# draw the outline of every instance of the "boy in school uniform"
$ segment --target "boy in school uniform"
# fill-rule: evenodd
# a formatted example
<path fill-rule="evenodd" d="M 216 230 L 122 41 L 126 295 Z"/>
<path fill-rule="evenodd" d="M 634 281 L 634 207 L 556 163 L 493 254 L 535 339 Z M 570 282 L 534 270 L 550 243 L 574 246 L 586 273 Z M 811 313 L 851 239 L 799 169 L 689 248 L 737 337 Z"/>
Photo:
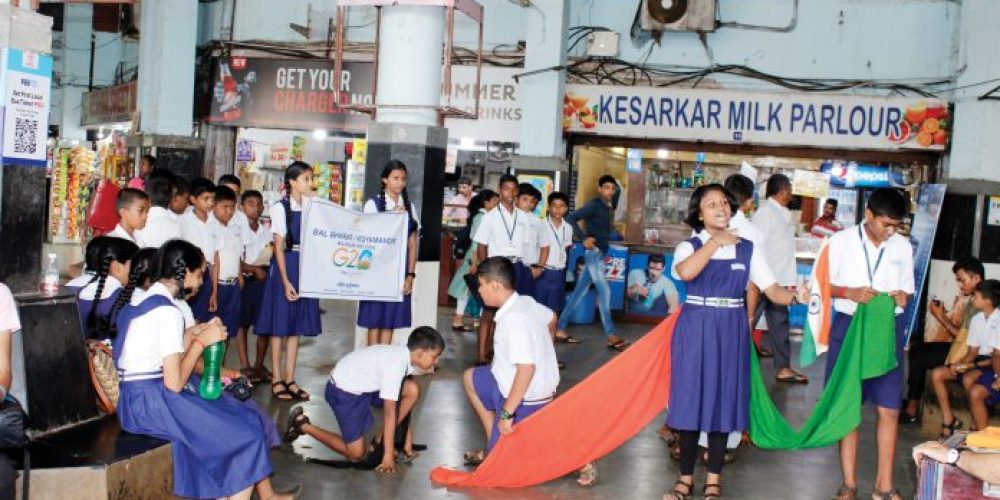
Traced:
<path fill-rule="evenodd" d="M 217 252 L 218 248 L 218 233 L 212 229 L 213 218 L 212 214 L 215 203 L 215 185 L 206 178 L 198 178 L 191 181 L 189 198 L 193 210 L 180 216 L 180 221 L 183 239 L 197 246 L 202 252 L 208 265 L 205 276 L 210 276 L 219 265 Z M 189 300 L 196 320 L 201 323 L 210 320 L 214 315 L 209 309 L 211 295 L 214 284 L 206 283 L 198 292 L 193 299 Z"/>
<path fill-rule="evenodd" d="M 179 221 L 183 215 L 192 211 L 191 189 L 191 185 L 183 179 L 175 176 L 175 193 L 170 203 L 169 207 L 171 212 L 175 217 Z"/>
<path fill-rule="evenodd" d="M 241 365 L 251 382 L 266 380 L 270 380 L 271 372 L 263 365 L 269 343 L 269 336 L 256 334 L 256 342 L 255 359 L 252 367 L 249 363 L 247 342 L 250 328 L 254 323 L 263 298 L 264 285 L 269 268 L 270 255 L 273 251 L 273 237 L 269 229 L 259 220 L 264 208 L 262 193 L 255 190 L 248 190 L 241 195 L 241 204 L 242 212 L 247 219 L 247 224 L 243 229 L 244 256 L 241 265 L 244 282 L 241 300 L 241 307 L 237 345 L 237 350 Z"/>
<path fill-rule="evenodd" d="M 975 431 L 985 429 L 989 424 L 989 416 L 988 407 L 1000 404 L 1000 380 L 997 376 L 1000 371 L 1000 308 L 1000 280 L 986 280 L 979 285 L 974 293 L 973 299 L 976 307 L 980 311 L 972 320 L 968 340 L 971 352 L 973 346 L 978 346 L 978 351 L 982 356 L 977 358 L 978 363 L 965 366 L 979 368 L 968 371 L 963 378 L 963 384 L 968 392 L 971 412 Z"/>
<path fill-rule="evenodd" d="M 215 189 L 212 216 L 210 220 L 210 230 L 215 233 L 216 250 L 214 260 L 216 264 L 211 269 L 212 283 L 206 288 L 210 288 L 208 311 L 221 319 L 226 328 L 229 339 L 235 338 L 238 334 L 241 294 L 244 283 L 241 267 L 244 253 L 243 234 L 231 221 L 236 210 L 236 194 L 228 187 L 220 186 Z"/>
<path fill-rule="evenodd" d="M 835 234 L 829 241 L 829 275 L 834 312 L 830 329 L 830 342 L 826 368 L 827 380 L 835 364 L 857 305 L 867 303 L 878 294 L 887 293 L 896 303 L 896 342 L 897 367 L 883 376 L 863 381 L 862 400 L 877 405 L 877 465 L 876 488 L 872 496 L 881 500 L 902 500 L 902 496 L 893 488 L 893 468 L 903 381 L 903 352 L 906 336 L 902 313 L 910 297 L 915 292 L 913 254 L 909 240 L 896 232 L 908 211 L 908 203 L 900 191 L 881 187 L 869 196 L 863 223 Z M 843 483 L 835 498 L 850 499 L 857 497 L 856 475 L 859 432 L 855 429 L 840 442 L 841 467 L 844 475 Z"/>
<path fill-rule="evenodd" d="M 557 316 L 562 311 L 565 301 L 567 250 L 572 244 L 573 231 L 569 223 L 565 222 L 564 218 L 568 211 L 568 197 L 560 192 L 553 192 L 548 197 L 548 217 L 542 222 L 541 235 L 541 240 L 547 242 L 549 250 L 547 258 L 544 262 L 540 262 L 544 267 L 542 274 L 536 281 L 533 297 L 540 303 L 552 310 Z M 576 343 L 580 341 L 565 334 L 561 336 L 556 336 L 557 341 Z"/>
<path fill-rule="evenodd" d="M 146 193 L 149 197 L 152 207 L 149 209 L 144 227 L 133 231 L 134 238 L 138 246 L 142 248 L 160 248 L 166 241 L 182 238 L 181 227 L 173 212 L 169 208 L 174 197 L 177 187 L 175 178 L 167 172 L 158 173 L 145 181 Z"/>
<path fill-rule="evenodd" d="M 236 211 L 231 222 L 242 232 L 248 225 L 248 219 L 243 210 L 241 202 L 242 186 L 242 182 L 236 175 L 230 174 L 226 174 L 219 177 L 217 185 L 227 187 L 233 191 L 237 198 L 237 202 Z"/>
<path fill-rule="evenodd" d="M 515 269 L 515 283 L 528 283 L 532 280 L 530 268 L 525 263 L 524 251 L 529 241 L 531 224 L 528 215 L 516 207 L 519 190 L 517 178 L 511 175 L 503 175 L 498 184 L 498 192 L 500 196 L 500 205 L 485 214 L 473 239 L 478 244 L 476 261 L 481 262 L 490 257 L 500 256 L 510 259 Z M 488 362 L 488 350 L 492 344 L 490 338 L 493 326 L 494 309 L 486 305 L 482 314 L 477 337 L 477 364 L 484 365 Z M 475 274 L 477 266 L 470 266 L 470 274 Z"/>
<path fill-rule="evenodd" d="M 126 188 L 119 192 L 116 199 L 116 211 L 119 217 L 119 221 L 114 230 L 107 234 L 107 236 L 122 238 L 135 243 L 135 232 L 144 228 L 146 224 L 150 207 L 150 198 L 145 192 L 131 188 Z"/>
<path fill-rule="evenodd" d="M 415 372 L 427 373 L 433 370 L 445 347 L 443 337 L 434 328 L 423 326 L 412 330 L 406 346 L 378 344 L 354 351 L 340 360 L 333 369 L 326 387 L 325 398 L 336 418 L 340 429 L 340 435 L 312 424 L 300 405 L 293 408 L 288 416 L 285 437 L 290 443 L 302 435 L 309 435 L 350 460 L 358 469 L 381 460 L 375 468 L 378 472 L 395 473 L 395 447 L 383 444 L 397 442 L 396 432 L 405 433 L 404 459 L 412 459 L 416 456 L 412 449 L 412 431 L 409 427 L 409 417 L 419 398 L 419 386 L 409 376 Z M 379 446 L 369 447 L 364 438 L 373 422 L 371 407 L 381 407 L 383 411 L 383 423 Z"/>
<path fill-rule="evenodd" d="M 517 208 L 523 212 L 528 226 L 528 236 L 525 240 L 521 254 L 523 259 L 522 263 L 528 266 L 529 273 L 523 281 L 517 283 L 517 290 L 519 294 L 533 296 L 536 280 L 541 276 L 544 270 L 544 264 L 550 251 L 548 241 L 542 231 L 544 222 L 533 213 L 541 199 L 541 192 L 529 183 L 520 183 L 518 193 Z"/>

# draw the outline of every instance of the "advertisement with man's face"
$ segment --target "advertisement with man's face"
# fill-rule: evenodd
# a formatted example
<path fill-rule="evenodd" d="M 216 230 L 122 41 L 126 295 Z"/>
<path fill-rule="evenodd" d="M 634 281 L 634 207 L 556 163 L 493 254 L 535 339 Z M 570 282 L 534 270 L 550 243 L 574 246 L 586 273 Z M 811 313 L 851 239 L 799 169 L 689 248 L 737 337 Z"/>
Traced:
<path fill-rule="evenodd" d="M 683 284 L 672 279 L 669 266 L 672 260 L 672 255 L 635 253 L 629 256 L 629 271 L 626 284 L 626 300 L 628 313 L 643 316 L 664 317 L 675 311 L 681 305 Z"/>

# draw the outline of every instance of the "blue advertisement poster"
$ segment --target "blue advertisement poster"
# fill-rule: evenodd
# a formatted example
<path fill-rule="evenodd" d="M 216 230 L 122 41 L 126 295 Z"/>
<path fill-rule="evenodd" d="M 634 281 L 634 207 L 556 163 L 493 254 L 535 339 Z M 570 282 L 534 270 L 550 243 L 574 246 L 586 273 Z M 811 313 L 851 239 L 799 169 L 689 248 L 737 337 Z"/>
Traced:
<path fill-rule="evenodd" d="M 626 283 L 626 301 L 628 313 L 642 316 L 657 317 L 664 317 L 673 312 L 683 301 L 686 296 L 684 283 L 673 279 L 670 273 L 673 257 L 670 253 L 660 254 L 634 253 L 629 256 L 628 276 Z"/>
<path fill-rule="evenodd" d="M 606 277 L 611 291 L 611 309 L 620 310 L 624 307 L 625 283 L 625 275 L 628 256 L 628 249 L 623 246 L 611 244 L 605 258 Z M 567 253 L 567 282 L 574 282 L 577 274 L 583 267 L 583 245 L 576 242 Z"/>
<path fill-rule="evenodd" d="M 916 319 L 916 310 L 919 304 L 926 279 L 935 235 L 946 190 L 946 184 L 925 184 L 920 187 L 917 199 L 917 211 L 914 216 L 911 229 L 910 240 L 914 250 L 914 259 L 915 287 L 916 293 L 908 303 L 904 313 L 904 320 L 907 327 L 907 343 L 915 327 Z"/>

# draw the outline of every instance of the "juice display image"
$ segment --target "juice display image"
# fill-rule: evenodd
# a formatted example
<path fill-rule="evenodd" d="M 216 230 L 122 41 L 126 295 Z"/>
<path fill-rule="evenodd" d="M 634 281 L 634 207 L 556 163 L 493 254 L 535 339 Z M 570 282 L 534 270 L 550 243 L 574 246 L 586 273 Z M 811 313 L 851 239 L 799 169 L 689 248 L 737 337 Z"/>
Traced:
<path fill-rule="evenodd" d="M 899 134 L 890 133 L 889 140 L 894 144 L 900 145 L 912 141 L 921 147 L 942 146 L 946 145 L 950 134 L 950 113 L 946 103 L 926 103 L 922 102 L 904 109 L 903 121 L 899 123 Z"/>

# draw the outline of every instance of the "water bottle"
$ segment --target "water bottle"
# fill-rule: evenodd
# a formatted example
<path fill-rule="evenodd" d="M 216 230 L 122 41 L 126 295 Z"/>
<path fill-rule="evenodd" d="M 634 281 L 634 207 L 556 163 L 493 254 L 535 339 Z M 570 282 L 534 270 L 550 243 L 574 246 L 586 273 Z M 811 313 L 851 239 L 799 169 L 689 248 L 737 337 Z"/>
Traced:
<path fill-rule="evenodd" d="M 696 163 L 692 175 L 692 187 L 696 188 L 702 185 L 704 181 L 704 171 L 701 163 Z"/>
<path fill-rule="evenodd" d="M 225 355 L 225 344 L 222 342 L 217 342 L 204 349 L 203 354 L 203 372 L 199 386 L 198 392 L 203 399 L 210 400 L 218 399 L 222 394 L 221 368 Z"/>
<path fill-rule="evenodd" d="M 53 296 L 58 292 L 59 286 L 59 273 L 57 263 L 57 253 L 50 253 L 47 255 L 48 260 L 41 279 L 40 288 L 40 292 L 46 296 Z"/>

